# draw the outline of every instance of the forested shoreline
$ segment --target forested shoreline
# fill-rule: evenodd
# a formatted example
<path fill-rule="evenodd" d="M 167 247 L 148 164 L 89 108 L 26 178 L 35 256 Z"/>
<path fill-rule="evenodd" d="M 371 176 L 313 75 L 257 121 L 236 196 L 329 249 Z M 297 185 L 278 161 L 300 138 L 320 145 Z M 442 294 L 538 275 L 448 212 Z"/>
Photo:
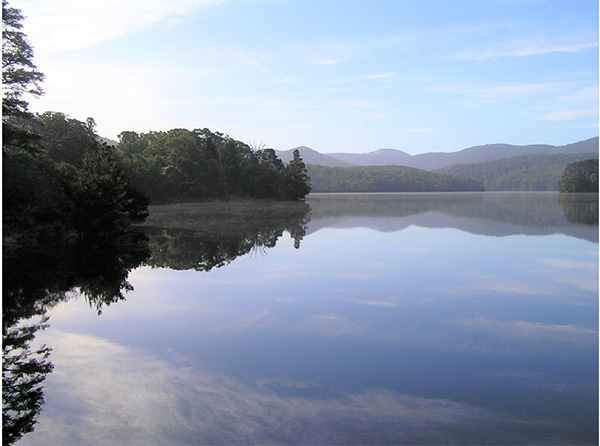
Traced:
<path fill-rule="evenodd" d="M 278 158 L 273 149 L 267 148 L 253 149 L 248 145 L 225 134 L 204 128 L 191 130 L 183 129 L 173 129 L 167 132 L 151 132 L 139 134 L 131 131 L 122 132 L 119 136 L 119 142 L 115 147 L 115 152 L 133 185 L 155 202 L 190 201 L 239 198 L 262 198 L 278 200 L 302 200 L 311 191 L 305 165 L 297 150 L 287 166 Z"/>
<path fill-rule="evenodd" d="M 106 145 L 96 132 L 96 125 L 92 117 L 83 122 L 56 111 L 32 114 L 25 96 L 39 97 L 43 94 L 42 83 L 45 75 L 34 64 L 32 47 L 22 29 L 23 17 L 19 9 L 9 7 L 7 1 L 3 0 L 3 233 L 5 246 L 26 241 L 61 240 L 65 242 L 127 230 L 132 224 L 142 222 L 148 214 L 147 206 L 151 202 L 226 200 L 245 197 L 281 200 L 302 200 L 310 191 L 305 165 L 298 154 L 285 166 L 270 148 L 255 149 L 224 134 L 206 129 L 187 130 L 179 129 L 141 134 L 130 131 L 123 131 L 116 147 Z"/>
<path fill-rule="evenodd" d="M 317 192 L 446 192 L 469 191 L 484 191 L 485 189 L 481 181 L 457 176 L 435 173 L 420 169 L 394 165 L 386 166 L 329 167 L 317 165 L 308 165 L 307 169 L 312 183 L 312 191 Z"/>
<path fill-rule="evenodd" d="M 435 170 L 436 173 L 450 174 L 482 181 L 486 190 L 499 191 L 554 191 L 559 190 L 558 185 L 567 165 L 571 163 L 587 160 L 595 157 L 597 162 L 598 153 L 587 152 L 576 154 L 543 154 L 525 155 L 482 163 L 470 164 L 458 164 Z"/>

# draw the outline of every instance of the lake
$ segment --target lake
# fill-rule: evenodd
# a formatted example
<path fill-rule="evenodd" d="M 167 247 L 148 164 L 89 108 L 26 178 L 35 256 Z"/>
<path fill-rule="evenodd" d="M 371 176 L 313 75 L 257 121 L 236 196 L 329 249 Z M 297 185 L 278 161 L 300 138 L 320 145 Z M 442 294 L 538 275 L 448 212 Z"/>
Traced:
<path fill-rule="evenodd" d="M 18 445 L 332 444 L 598 444 L 598 194 L 559 195 L 555 193 L 484 193 L 430 194 L 313 194 L 303 203 L 242 202 L 154 206 L 144 227 L 151 255 L 119 282 L 125 299 L 111 299 L 108 306 L 92 299 L 91 279 L 47 305 L 48 327 L 37 332 L 34 346 L 50 346 L 53 370 L 45 375 L 43 403 L 34 432 L 24 434 Z"/>

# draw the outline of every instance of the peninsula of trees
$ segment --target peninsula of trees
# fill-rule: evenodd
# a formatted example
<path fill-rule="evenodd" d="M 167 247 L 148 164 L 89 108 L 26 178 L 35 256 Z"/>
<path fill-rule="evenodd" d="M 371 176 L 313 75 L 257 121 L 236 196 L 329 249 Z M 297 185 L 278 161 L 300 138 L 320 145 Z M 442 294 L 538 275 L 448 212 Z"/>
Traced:
<path fill-rule="evenodd" d="M 567 165 L 563 175 L 558 184 L 559 191 L 564 193 L 567 192 L 599 192 L 599 186 L 598 180 L 599 170 L 599 166 L 598 159 L 588 159 L 586 160 L 577 162 L 573 162 Z"/>
<path fill-rule="evenodd" d="M 278 158 L 273 149 L 265 148 L 253 149 L 246 144 L 221 133 L 203 129 L 174 129 L 167 132 L 151 132 L 139 134 L 131 131 L 122 132 L 119 136 L 120 141 L 115 148 L 115 152 L 134 186 L 144 193 L 154 202 L 241 198 L 263 198 L 281 200 L 301 200 L 311 191 L 305 165 L 297 150 L 287 166 Z"/>

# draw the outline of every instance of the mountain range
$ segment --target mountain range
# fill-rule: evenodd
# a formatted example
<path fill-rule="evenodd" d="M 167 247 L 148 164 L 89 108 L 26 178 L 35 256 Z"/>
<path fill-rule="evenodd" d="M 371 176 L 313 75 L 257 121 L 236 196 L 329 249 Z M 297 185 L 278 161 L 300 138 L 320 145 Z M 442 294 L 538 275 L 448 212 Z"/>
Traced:
<path fill-rule="evenodd" d="M 536 154 L 570 154 L 590 152 L 598 153 L 599 143 L 599 138 L 595 137 L 586 140 L 561 146 L 545 145 L 525 145 L 493 144 L 471 147 L 455 152 L 436 152 L 411 155 L 398 149 L 382 149 L 372 152 L 363 154 L 347 153 L 334 153 L 324 154 L 305 146 L 301 146 L 285 151 L 276 151 L 278 158 L 287 163 L 292 159 L 293 151 L 297 149 L 306 164 L 313 164 L 334 167 L 399 165 L 428 170 L 433 170 L 457 164 L 471 164 L 488 162 L 518 156 Z"/>

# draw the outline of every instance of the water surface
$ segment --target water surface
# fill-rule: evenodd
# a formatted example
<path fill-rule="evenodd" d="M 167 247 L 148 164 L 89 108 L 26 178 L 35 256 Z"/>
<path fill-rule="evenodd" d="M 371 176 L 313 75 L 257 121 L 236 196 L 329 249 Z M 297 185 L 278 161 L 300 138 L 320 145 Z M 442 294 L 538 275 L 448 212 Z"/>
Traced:
<path fill-rule="evenodd" d="M 45 402 L 34 432 L 24 435 L 20 444 L 598 444 L 598 195 L 561 196 L 553 193 L 467 193 L 451 194 L 314 194 L 303 204 L 193 204 L 154 207 L 146 226 L 151 256 L 128 275 L 132 288 L 120 302 L 102 306 L 101 316 L 75 291 L 48 310 L 50 328 L 37 333 L 36 345 L 45 344 L 53 349 L 50 359 L 55 369 L 45 377 Z"/>

